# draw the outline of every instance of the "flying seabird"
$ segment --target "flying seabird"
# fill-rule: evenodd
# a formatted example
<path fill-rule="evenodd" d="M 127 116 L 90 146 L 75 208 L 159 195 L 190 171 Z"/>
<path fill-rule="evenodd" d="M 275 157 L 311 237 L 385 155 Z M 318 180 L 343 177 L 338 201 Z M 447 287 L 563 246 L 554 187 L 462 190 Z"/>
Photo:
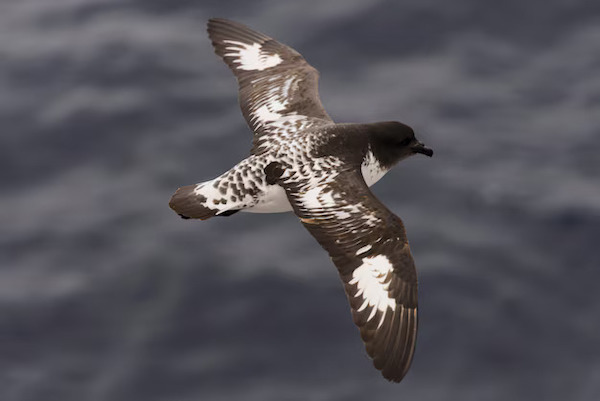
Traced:
<path fill-rule="evenodd" d="M 232 70 L 239 84 L 239 101 L 243 115 L 254 134 L 251 154 L 228 171 L 211 180 L 178 188 L 168 204 L 180 217 L 204 220 L 214 216 L 228 216 L 240 211 L 261 213 L 294 212 L 309 232 L 329 254 L 339 272 L 351 307 L 354 323 L 358 326 L 368 354 L 386 379 L 398 382 L 405 376 L 413 358 L 417 331 L 417 275 L 402 221 L 375 197 L 368 189 L 399 161 L 417 153 L 432 156 L 433 151 L 416 139 L 412 128 L 400 122 L 354 123 L 334 123 L 322 106 L 318 93 L 318 72 L 295 50 L 265 35 L 236 22 L 215 18 L 208 21 L 208 33 L 216 52 Z"/>

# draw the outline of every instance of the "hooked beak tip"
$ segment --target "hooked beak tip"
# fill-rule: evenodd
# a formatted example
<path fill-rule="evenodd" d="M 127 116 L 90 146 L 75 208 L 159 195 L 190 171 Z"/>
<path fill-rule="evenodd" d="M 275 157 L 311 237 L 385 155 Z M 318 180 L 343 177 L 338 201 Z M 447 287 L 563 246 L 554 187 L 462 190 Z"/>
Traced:
<path fill-rule="evenodd" d="M 413 147 L 413 151 L 417 153 L 423 154 L 429 157 L 432 157 L 433 155 L 433 150 L 421 144 L 418 145 Z"/>

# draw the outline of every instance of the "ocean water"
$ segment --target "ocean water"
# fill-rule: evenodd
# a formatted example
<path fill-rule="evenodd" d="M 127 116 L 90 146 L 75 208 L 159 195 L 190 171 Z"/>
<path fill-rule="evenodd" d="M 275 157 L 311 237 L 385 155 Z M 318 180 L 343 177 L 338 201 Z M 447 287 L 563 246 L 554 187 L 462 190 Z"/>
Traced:
<path fill-rule="evenodd" d="M 301 400 L 599 400 L 600 392 L 600 160 L 600 3 L 591 0 L 515 1 L 361 1 L 249 2 L 105 0 L 4 0 L 0 6 L 0 399 L 4 401 Z M 335 270 L 328 257 L 291 214 L 264 215 L 242 214 L 201 222 L 180 220 L 166 205 L 175 188 L 215 177 L 249 153 L 251 134 L 238 110 L 236 80 L 214 53 L 204 31 L 207 19 L 216 15 L 243 22 L 294 47 L 321 72 L 320 94 L 328 113 L 338 122 L 400 120 L 414 127 L 418 137 L 435 151 L 434 158 L 415 157 L 400 164 L 372 189 L 405 222 L 420 277 L 420 329 L 413 367 L 401 384 L 386 383 L 367 359 Z"/>

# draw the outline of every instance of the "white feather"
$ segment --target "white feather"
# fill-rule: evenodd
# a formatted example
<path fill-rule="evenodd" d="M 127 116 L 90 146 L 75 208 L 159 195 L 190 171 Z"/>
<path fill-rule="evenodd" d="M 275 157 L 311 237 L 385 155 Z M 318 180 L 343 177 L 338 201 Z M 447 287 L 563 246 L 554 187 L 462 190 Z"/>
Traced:
<path fill-rule="evenodd" d="M 392 272 L 393 267 L 388 258 L 384 255 L 376 255 L 378 256 L 367 257 L 362 259 L 363 264 L 354 270 L 352 276 L 353 277 L 349 284 L 355 284 L 358 290 L 355 296 L 362 296 L 363 302 L 357 311 L 360 312 L 368 306 L 381 311 L 383 315 L 378 325 L 381 325 L 386 312 L 388 308 L 395 310 L 396 304 L 395 300 L 388 295 L 389 283 L 384 283 L 387 275 Z M 371 320 L 375 314 L 373 310 L 367 320 Z"/>
<path fill-rule="evenodd" d="M 235 68 L 245 70 L 256 70 L 261 71 L 265 69 L 273 67 L 281 63 L 282 61 L 281 57 L 277 54 L 269 54 L 262 51 L 262 45 L 259 43 L 247 44 L 242 42 L 231 40 L 224 40 L 223 42 L 233 45 L 226 47 L 226 50 L 232 51 L 223 55 L 227 57 L 234 57 L 233 63 L 240 64 Z"/>

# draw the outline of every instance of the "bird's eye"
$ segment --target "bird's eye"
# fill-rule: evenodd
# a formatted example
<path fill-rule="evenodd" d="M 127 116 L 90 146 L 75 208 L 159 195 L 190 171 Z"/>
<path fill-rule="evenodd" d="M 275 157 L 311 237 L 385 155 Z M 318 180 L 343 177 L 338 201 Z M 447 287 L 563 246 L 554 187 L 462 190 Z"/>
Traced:
<path fill-rule="evenodd" d="M 401 146 L 406 146 L 411 142 L 411 138 L 406 138 L 402 140 L 399 144 Z"/>

